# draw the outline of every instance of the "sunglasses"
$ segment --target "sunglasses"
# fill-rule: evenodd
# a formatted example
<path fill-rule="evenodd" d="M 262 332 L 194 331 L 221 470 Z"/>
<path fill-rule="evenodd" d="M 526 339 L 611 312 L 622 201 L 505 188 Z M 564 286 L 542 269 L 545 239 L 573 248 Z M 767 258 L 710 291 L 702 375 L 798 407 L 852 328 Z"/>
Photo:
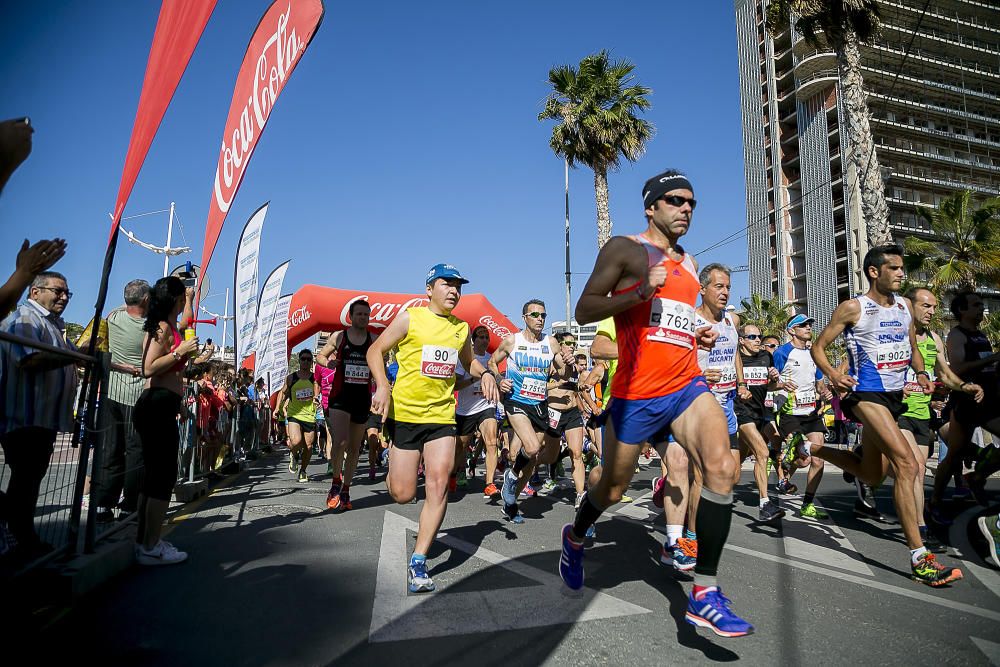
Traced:
<path fill-rule="evenodd" d="M 747 334 L 749 335 L 744 335 L 743 338 L 749 340 L 760 340 L 761 338 L 762 337 L 758 334 Z"/>
<path fill-rule="evenodd" d="M 56 296 L 57 299 L 64 296 L 68 299 L 72 299 L 73 293 L 70 291 L 62 288 L 42 287 L 38 287 L 37 289 L 52 291 Z"/>
<path fill-rule="evenodd" d="M 545 320 L 548 313 L 535 311 L 533 312 L 526 313 L 526 315 L 538 319 Z"/>
<path fill-rule="evenodd" d="M 680 207 L 687 203 L 693 211 L 698 203 L 694 198 L 687 198 L 676 195 L 664 195 L 661 199 L 672 206 Z"/>
<path fill-rule="evenodd" d="M 762 346 L 769 349 L 776 349 L 777 345 L 778 344 L 766 344 Z"/>

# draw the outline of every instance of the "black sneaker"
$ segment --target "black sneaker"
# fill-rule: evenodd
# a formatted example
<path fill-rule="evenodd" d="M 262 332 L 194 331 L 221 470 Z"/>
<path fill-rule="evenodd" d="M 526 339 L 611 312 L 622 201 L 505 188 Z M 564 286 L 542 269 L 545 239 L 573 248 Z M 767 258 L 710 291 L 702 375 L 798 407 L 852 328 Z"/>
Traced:
<path fill-rule="evenodd" d="M 759 508 L 759 521 L 764 523 L 774 521 L 780 519 L 785 515 L 785 511 L 782 509 L 775 503 L 769 499 L 764 506 Z"/>
<path fill-rule="evenodd" d="M 939 540 L 933 532 L 927 530 L 927 533 L 922 535 L 923 546 L 933 553 L 945 553 L 947 550 L 947 546 Z"/>
<path fill-rule="evenodd" d="M 855 517 L 869 519 L 882 523 L 886 522 L 885 518 L 874 505 L 870 505 L 866 502 L 859 499 L 855 501 L 853 513 Z"/>

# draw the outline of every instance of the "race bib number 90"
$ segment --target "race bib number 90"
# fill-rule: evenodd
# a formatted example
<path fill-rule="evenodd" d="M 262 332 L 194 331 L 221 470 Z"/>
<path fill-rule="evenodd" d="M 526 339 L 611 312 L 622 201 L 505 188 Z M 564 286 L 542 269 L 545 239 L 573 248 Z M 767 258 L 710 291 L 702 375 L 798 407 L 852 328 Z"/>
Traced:
<path fill-rule="evenodd" d="M 876 367 L 879 369 L 898 369 L 903 368 L 909 365 L 911 354 L 911 346 L 909 341 L 904 340 L 895 342 L 879 344 L 876 354 Z"/>
<path fill-rule="evenodd" d="M 548 408 L 548 419 L 550 428 L 557 429 L 562 415 L 559 411 L 552 408 Z"/>
<path fill-rule="evenodd" d="M 421 374 L 426 377 L 438 379 L 449 379 L 455 375 L 458 359 L 458 349 L 424 344 L 422 348 L 421 365 Z"/>
<path fill-rule="evenodd" d="M 693 306 L 686 303 L 664 298 L 654 298 L 651 302 L 648 339 L 655 342 L 661 342 L 675 345 L 689 349 L 693 349 L 695 344 L 695 310 Z"/>
<path fill-rule="evenodd" d="M 345 364 L 344 369 L 344 382 L 351 384 L 368 384 L 370 379 L 370 370 L 367 365 L 355 364 Z"/>

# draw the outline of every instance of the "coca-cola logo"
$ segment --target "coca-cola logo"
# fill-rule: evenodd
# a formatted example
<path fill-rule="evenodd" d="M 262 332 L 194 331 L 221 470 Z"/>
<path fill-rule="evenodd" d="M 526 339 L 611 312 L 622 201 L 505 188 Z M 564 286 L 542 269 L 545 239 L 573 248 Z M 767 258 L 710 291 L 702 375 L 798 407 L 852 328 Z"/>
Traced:
<path fill-rule="evenodd" d="M 298 23 L 289 30 L 292 2 L 278 15 L 271 34 L 264 33 L 262 29 L 270 16 L 265 16 L 249 47 L 241 69 L 234 100 L 242 100 L 241 94 L 248 94 L 241 110 L 235 105 L 231 108 L 224 135 L 214 185 L 215 202 L 224 214 L 229 208 L 260 134 L 287 79 L 306 47 L 316 26 L 305 23 L 309 18 L 297 19 Z M 260 47 L 252 73 L 252 90 L 248 91 L 244 76 L 250 73 L 251 51 L 266 34 L 268 38 Z M 299 37 L 297 27 L 308 32 L 304 40 Z"/>
<path fill-rule="evenodd" d="M 440 363 L 428 362 L 423 365 L 423 371 L 425 375 L 436 377 L 449 377 L 453 375 L 455 370 L 455 366 L 450 364 Z"/>
<path fill-rule="evenodd" d="M 306 305 L 303 306 L 293 311 L 289 317 L 289 327 L 296 327 L 307 321 L 311 318 L 311 314 Z"/>
<path fill-rule="evenodd" d="M 425 306 L 430 301 L 425 297 L 415 297 L 401 303 L 397 302 L 371 302 L 367 294 L 359 294 L 349 299 L 345 304 L 340 314 L 340 322 L 342 326 L 347 327 L 351 326 L 350 315 L 350 308 L 353 303 L 360 300 L 368 301 L 370 306 L 370 313 L 369 328 L 385 328 L 400 313 L 411 307 Z"/>
<path fill-rule="evenodd" d="M 485 315 L 480 318 L 479 323 L 482 325 L 486 326 L 491 333 L 500 338 L 504 338 L 508 336 L 512 333 L 508 328 L 498 323 L 489 315 Z"/>

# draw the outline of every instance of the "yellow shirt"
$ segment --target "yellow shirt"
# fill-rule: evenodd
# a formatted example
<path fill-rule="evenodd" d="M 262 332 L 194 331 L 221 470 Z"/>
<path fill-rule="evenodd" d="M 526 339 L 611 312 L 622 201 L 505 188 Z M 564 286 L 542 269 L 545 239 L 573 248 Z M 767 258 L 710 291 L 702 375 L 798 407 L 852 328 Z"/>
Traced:
<path fill-rule="evenodd" d="M 611 382 L 617 369 L 618 359 L 604 361 L 606 368 L 605 378 L 603 384 L 606 388 L 602 394 L 602 404 L 606 406 L 610 395 Z M 597 333 L 606 336 L 613 342 L 617 343 L 616 329 L 613 316 L 599 322 Z"/>
<path fill-rule="evenodd" d="M 469 333 L 468 324 L 454 316 L 438 316 L 425 307 L 412 307 L 408 309 L 410 317 L 408 333 L 398 345 L 396 357 L 399 367 L 388 417 L 400 422 L 422 424 L 454 424 L 456 403 L 454 394 L 455 376 L 459 352 L 465 346 Z"/>

